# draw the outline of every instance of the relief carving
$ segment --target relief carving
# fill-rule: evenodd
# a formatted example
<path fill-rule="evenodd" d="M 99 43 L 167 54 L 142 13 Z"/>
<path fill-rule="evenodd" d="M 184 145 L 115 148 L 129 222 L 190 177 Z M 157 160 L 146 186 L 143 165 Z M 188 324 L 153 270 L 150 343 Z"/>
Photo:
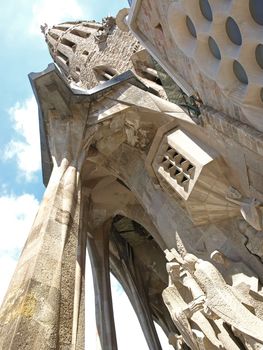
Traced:
<path fill-rule="evenodd" d="M 96 43 L 102 43 L 106 41 L 107 41 L 108 36 L 115 25 L 116 23 L 115 18 L 114 18 L 110 16 L 110 17 L 103 18 L 102 23 L 102 25 L 98 30 L 95 36 L 94 35 Z"/>

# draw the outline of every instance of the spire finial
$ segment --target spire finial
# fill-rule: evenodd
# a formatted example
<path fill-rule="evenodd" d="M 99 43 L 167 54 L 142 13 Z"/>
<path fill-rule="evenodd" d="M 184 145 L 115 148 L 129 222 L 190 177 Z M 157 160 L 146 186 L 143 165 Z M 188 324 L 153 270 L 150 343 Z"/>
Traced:
<path fill-rule="evenodd" d="M 46 35 L 48 30 L 48 26 L 47 23 L 43 23 L 45 24 L 40 25 L 41 32 L 45 35 Z"/>

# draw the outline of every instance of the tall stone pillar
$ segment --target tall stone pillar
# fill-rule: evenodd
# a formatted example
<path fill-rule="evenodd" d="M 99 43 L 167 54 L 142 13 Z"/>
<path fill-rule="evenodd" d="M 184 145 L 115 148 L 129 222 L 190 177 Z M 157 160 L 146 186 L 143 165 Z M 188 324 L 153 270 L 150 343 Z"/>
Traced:
<path fill-rule="evenodd" d="M 77 117 L 70 117 L 66 120 L 50 113 L 48 121 L 48 140 L 53 162 L 53 171 L 42 202 L 30 233 L 20 258 L 14 275 L 0 311 L 0 350 L 49 350 L 59 349 L 63 350 L 84 349 L 84 337 L 79 334 L 83 328 L 78 321 L 83 320 L 82 313 L 78 311 L 83 309 L 82 300 L 82 281 L 84 273 L 83 244 L 85 249 L 85 231 L 80 229 L 81 195 L 81 184 L 80 175 L 91 133 L 83 127 L 84 121 Z M 77 336 L 83 341 L 77 342 Z"/>
<path fill-rule="evenodd" d="M 108 221 L 97 229 L 87 235 L 87 245 L 90 258 L 93 277 L 96 311 L 96 322 L 101 348 L 106 350 L 117 350 L 117 344 L 114 320 L 113 312 L 111 288 L 110 283 L 109 253 L 109 236 L 111 221 Z"/>

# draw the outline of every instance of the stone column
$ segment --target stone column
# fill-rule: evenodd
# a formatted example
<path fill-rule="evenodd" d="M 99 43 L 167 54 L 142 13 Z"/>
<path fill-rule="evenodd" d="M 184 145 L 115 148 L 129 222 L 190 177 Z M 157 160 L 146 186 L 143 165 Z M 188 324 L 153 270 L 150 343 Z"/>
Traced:
<path fill-rule="evenodd" d="M 79 325 L 79 319 L 83 322 L 82 313 L 78 311 L 82 309 L 82 281 L 84 273 L 83 252 L 83 245 L 85 248 L 85 232 L 80 230 L 81 194 L 81 187 L 80 174 L 89 143 L 90 137 L 94 131 L 85 130 L 83 121 L 76 117 L 70 117 L 66 120 L 52 114 L 48 120 L 48 137 L 50 150 L 53 161 L 53 171 L 41 205 L 24 248 L 0 311 L 0 349 L 7 350 L 53 350 L 58 349 L 67 350 L 72 349 L 84 350 L 84 337 L 79 334 L 84 325 Z M 77 343 L 77 337 L 83 340 Z"/>
<path fill-rule="evenodd" d="M 111 264 L 111 268 L 113 272 L 116 277 L 120 282 L 126 293 L 134 309 L 137 316 L 146 340 L 150 350 L 161 350 L 161 346 L 158 335 L 155 328 L 149 304 L 148 297 L 145 290 L 140 273 L 136 267 L 136 264 L 133 259 L 129 259 L 128 254 L 126 259 L 123 255 L 120 260 L 116 258 L 112 253 L 110 258 Z M 121 250 L 120 247 L 119 254 Z"/>
<path fill-rule="evenodd" d="M 102 350 L 117 350 L 117 344 L 114 320 L 113 312 L 111 288 L 110 283 L 109 253 L 109 235 L 111 224 L 111 219 L 98 228 L 87 234 L 87 244 L 91 265 L 94 284 L 94 288 L 96 311 L 96 318 L 97 330 Z"/>

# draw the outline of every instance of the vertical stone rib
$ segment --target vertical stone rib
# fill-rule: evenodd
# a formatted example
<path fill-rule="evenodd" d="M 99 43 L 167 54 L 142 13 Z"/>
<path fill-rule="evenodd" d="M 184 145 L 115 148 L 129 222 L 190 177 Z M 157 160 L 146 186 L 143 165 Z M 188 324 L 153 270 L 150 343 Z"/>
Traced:
<path fill-rule="evenodd" d="M 113 311 L 111 290 L 110 281 L 109 258 L 109 231 L 111 222 L 108 222 L 98 229 L 91 235 L 90 232 L 87 236 L 87 244 L 91 263 L 94 285 L 95 297 L 97 330 L 99 335 L 102 350 L 117 350 L 117 344 L 114 320 Z"/>
<path fill-rule="evenodd" d="M 132 267 L 130 263 L 122 258 L 120 262 L 112 253 L 111 258 L 111 268 L 113 272 L 122 285 L 136 313 L 147 343 L 150 350 L 161 350 L 161 346 L 154 324 L 149 305 L 148 298 L 142 285 L 141 281 L 134 274 L 136 267 L 134 264 Z"/>
<path fill-rule="evenodd" d="M 75 280 L 74 303 L 73 327 L 72 336 L 72 344 L 73 350 L 84 349 L 85 343 L 85 311 L 84 307 L 85 295 L 85 274 L 86 252 L 86 246 L 87 228 L 84 220 L 81 220 L 80 225 L 77 255 L 76 267 Z M 81 210 L 81 218 L 83 218 L 83 214 L 85 211 L 84 201 L 82 201 Z"/>

